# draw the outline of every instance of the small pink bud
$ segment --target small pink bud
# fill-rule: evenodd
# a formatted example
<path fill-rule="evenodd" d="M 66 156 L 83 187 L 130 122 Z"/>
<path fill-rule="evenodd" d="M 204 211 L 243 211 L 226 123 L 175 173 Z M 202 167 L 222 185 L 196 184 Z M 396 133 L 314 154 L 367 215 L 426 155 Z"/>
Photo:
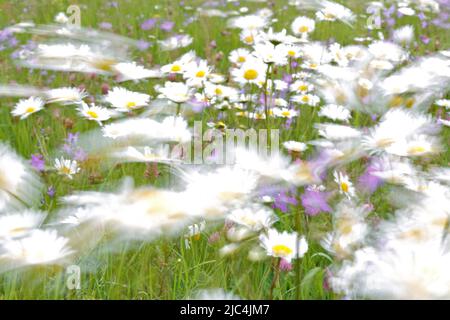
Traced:
<path fill-rule="evenodd" d="M 280 262 L 279 266 L 281 271 L 287 272 L 291 271 L 293 267 L 291 263 L 286 260 L 282 258 L 280 261 Z"/>

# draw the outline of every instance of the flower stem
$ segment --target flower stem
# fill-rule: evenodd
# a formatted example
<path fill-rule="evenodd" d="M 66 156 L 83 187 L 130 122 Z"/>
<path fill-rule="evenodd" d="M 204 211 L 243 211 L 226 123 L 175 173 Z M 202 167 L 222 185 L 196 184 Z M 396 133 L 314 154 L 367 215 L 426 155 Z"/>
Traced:
<path fill-rule="evenodd" d="M 273 300 L 273 292 L 275 288 L 279 278 L 280 272 L 280 258 L 273 258 L 272 263 L 273 261 L 274 274 L 269 293 L 269 300 Z"/>

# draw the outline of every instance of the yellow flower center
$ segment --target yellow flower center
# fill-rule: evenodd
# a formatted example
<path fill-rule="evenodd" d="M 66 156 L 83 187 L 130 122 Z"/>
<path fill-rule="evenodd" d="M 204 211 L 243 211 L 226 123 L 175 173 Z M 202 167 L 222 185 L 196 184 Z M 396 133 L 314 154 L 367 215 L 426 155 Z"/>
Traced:
<path fill-rule="evenodd" d="M 131 109 L 135 107 L 136 106 L 136 102 L 130 101 L 132 102 L 128 102 L 126 105 L 128 109 Z"/>
<path fill-rule="evenodd" d="M 218 123 L 217 121 L 216 127 L 220 129 L 222 129 L 226 128 L 226 124 L 224 122 L 220 121 Z"/>
<path fill-rule="evenodd" d="M 87 114 L 91 117 L 96 119 L 97 117 L 98 119 L 98 114 L 96 112 L 89 110 L 91 111 L 87 111 Z"/>
<path fill-rule="evenodd" d="M 298 88 L 299 91 L 307 91 L 308 90 L 308 86 L 306 85 L 300 85 Z"/>
<path fill-rule="evenodd" d="M 406 100 L 405 105 L 407 108 L 411 108 L 413 107 L 415 103 L 415 99 L 414 98 L 410 98 Z"/>
<path fill-rule="evenodd" d="M 282 114 L 281 115 L 285 117 L 289 117 L 291 115 L 290 111 L 284 111 L 280 113 Z"/>
<path fill-rule="evenodd" d="M 197 77 L 201 78 L 205 76 L 206 72 L 205 74 L 205 71 L 201 71 L 203 70 L 199 71 L 196 73 L 196 77 Z"/>
<path fill-rule="evenodd" d="M 173 65 L 171 69 L 172 72 L 177 72 L 181 71 L 181 66 L 177 65 Z"/>
<path fill-rule="evenodd" d="M 319 66 L 315 63 L 311 63 L 310 66 L 310 68 L 314 69 L 318 67 Z"/>
<path fill-rule="evenodd" d="M 249 81 L 251 80 L 255 80 L 258 76 L 258 72 L 256 70 L 252 69 L 247 69 L 249 70 L 246 70 L 244 74 L 244 78 Z"/>
<path fill-rule="evenodd" d="M 295 56 L 295 51 L 291 50 L 288 51 L 288 56 L 293 57 Z"/>
<path fill-rule="evenodd" d="M 272 249 L 273 253 L 277 256 L 285 257 L 291 254 L 292 254 L 293 250 L 285 245 L 280 244 L 272 247 Z"/>
<path fill-rule="evenodd" d="M 349 186 L 346 182 L 342 182 L 341 185 L 341 187 L 342 191 L 347 192 L 349 191 Z"/>
<path fill-rule="evenodd" d="M 392 98 L 390 102 L 389 101 L 389 106 L 392 107 L 398 107 L 402 105 L 403 105 L 404 101 L 404 100 L 401 96 L 397 96 L 393 98 Z"/>
<path fill-rule="evenodd" d="M 408 153 L 413 155 L 416 154 L 420 154 L 426 152 L 426 148 L 422 146 L 414 146 L 408 149 Z"/>
<path fill-rule="evenodd" d="M 100 60 L 93 62 L 93 66 L 98 69 L 105 71 L 110 71 L 112 70 L 112 66 L 116 64 L 117 63 L 115 60 L 111 59 L 103 59 L 101 60 Z"/>
<path fill-rule="evenodd" d="M 310 101 L 310 100 L 309 96 L 306 96 L 306 95 L 302 97 L 302 101 L 306 103 Z"/>
<path fill-rule="evenodd" d="M 33 113 L 36 109 L 33 107 L 28 107 L 25 111 L 25 113 Z"/>
<path fill-rule="evenodd" d="M 299 28 L 299 32 L 301 33 L 305 33 L 309 32 L 309 27 L 307 26 L 302 26 Z"/>
<path fill-rule="evenodd" d="M 222 95 L 223 93 L 223 92 L 220 88 L 216 88 L 215 90 L 215 94 L 218 95 Z"/>
<path fill-rule="evenodd" d="M 250 36 L 246 36 L 244 39 L 245 42 L 249 44 L 253 43 L 254 41 L 254 39 L 252 35 L 248 35 Z"/>
<path fill-rule="evenodd" d="M 351 233 L 353 229 L 352 224 L 349 222 L 342 222 L 338 228 L 342 235 L 347 235 Z"/>
<path fill-rule="evenodd" d="M 400 236 L 400 238 L 406 239 L 410 239 L 421 240 L 425 235 L 423 231 L 417 228 L 416 228 L 403 233 Z"/>
<path fill-rule="evenodd" d="M 61 168 L 61 172 L 64 174 L 70 174 L 71 172 L 70 168 L 66 166 L 65 166 Z"/>
<path fill-rule="evenodd" d="M 333 14 L 328 12 L 329 13 L 325 13 L 324 16 L 325 18 L 331 20 L 333 20 L 337 17 Z"/>
<path fill-rule="evenodd" d="M 9 233 L 12 235 L 16 235 L 22 233 L 27 230 L 25 227 L 17 227 L 13 229 L 11 229 Z"/>
<path fill-rule="evenodd" d="M 242 63 L 246 61 L 246 58 L 243 56 L 239 56 L 237 60 L 239 63 Z"/>
<path fill-rule="evenodd" d="M 385 139 L 381 139 L 377 141 L 376 145 L 381 148 L 387 147 L 393 144 L 394 142 L 394 140 L 389 138 L 383 138 Z"/>

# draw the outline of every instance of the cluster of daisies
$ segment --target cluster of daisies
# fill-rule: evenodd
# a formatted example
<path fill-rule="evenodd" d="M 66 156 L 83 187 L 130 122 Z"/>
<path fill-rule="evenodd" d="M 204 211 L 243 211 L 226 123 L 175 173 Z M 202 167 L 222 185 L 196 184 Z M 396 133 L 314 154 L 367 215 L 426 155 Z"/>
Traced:
<path fill-rule="evenodd" d="M 128 177 L 117 191 L 78 191 L 61 197 L 61 206 L 51 214 L 33 209 L 39 204 L 43 186 L 42 179 L 9 147 L 1 145 L 0 214 L 0 271 L 41 265 L 65 265 L 106 242 L 114 244 L 125 241 L 151 241 L 157 238 L 184 235 L 187 248 L 208 228 L 224 227 L 214 237 L 223 237 L 227 243 L 218 250 L 225 256 L 245 251 L 251 261 L 261 261 L 270 256 L 276 269 L 289 269 L 308 253 L 308 244 L 317 240 L 331 258 L 327 281 L 334 292 L 346 298 L 450 298 L 450 242 L 448 237 L 450 221 L 450 169 L 440 165 L 440 155 L 446 151 L 445 138 L 449 123 L 450 52 L 442 49 L 421 57 L 414 56 L 415 30 L 411 25 L 393 28 L 391 34 L 355 38 L 354 44 L 345 46 L 333 41 L 313 41 L 315 28 L 321 23 L 353 24 L 358 17 L 348 7 L 329 1 L 290 1 L 290 5 L 314 11 L 314 15 L 300 16 L 292 21 L 289 29 L 274 31 L 275 13 L 269 9 L 261 9 L 252 14 L 234 13 L 202 8 L 198 15 L 228 18 L 228 27 L 240 29 L 241 47 L 231 50 L 228 57 L 230 69 L 221 74 L 212 61 L 199 57 L 193 50 L 183 54 L 173 61 L 154 69 L 147 69 L 129 60 L 128 49 L 137 45 L 133 40 L 102 32 L 90 31 L 90 36 L 104 40 L 99 44 L 82 37 L 83 31 L 66 26 L 39 26 L 20 24 L 12 27 L 11 31 L 53 36 L 64 40 L 60 44 L 40 43 L 20 55 L 20 64 L 32 68 L 93 73 L 114 77 L 119 82 L 152 78 L 162 79 L 153 88 L 155 94 L 130 91 L 119 84 L 88 104 L 89 93 L 77 88 L 35 89 L 33 96 L 19 101 L 11 114 L 24 119 L 52 104 L 74 107 L 81 117 L 99 124 L 100 128 L 82 134 L 81 145 L 86 154 L 84 161 L 95 159 L 102 165 L 125 162 L 156 163 L 169 165 L 178 185 L 160 189 L 150 185 L 135 187 Z M 286 138 L 281 144 L 287 152 L 263 155 L 247 150 L 235 149 L 233 165 L 194 168 L 184 165 L 183 158 L 194 134 L 187 115 L 199 113 L 206 109 L 213 115 L 208 125 L 218 128 L 229 127 L 280 129 Z M 390 9 L 379 3 L 369 3 L 367 10 L 398 10 L 398 15 L 411 15 L 411 11 L 423 13 L 422 19 L 427 20 L 439 11 L 439 1 L 416 1 L 398 2 Z M 54 170 L 70 179 L 82 172 L 76 159 L 55 158 Z M 310 234 L 307 222 L 322 213 L 329 214 L 332 228 L 324 234 Z M 187 35 L 156 42 L 164 51 L 190 46 L 192 38 Z M 283 212 L 302 217 L 286 227 Z M 304 141 L 302 130 L 313 130 L 312 140 Z M 74 44 L 69 41 L 81 38 L 85 42 Z M 305 120 L 302 114 L 310 114 L 312 118 Z M 379 200 L 381 189 L 385 199 Z"/>

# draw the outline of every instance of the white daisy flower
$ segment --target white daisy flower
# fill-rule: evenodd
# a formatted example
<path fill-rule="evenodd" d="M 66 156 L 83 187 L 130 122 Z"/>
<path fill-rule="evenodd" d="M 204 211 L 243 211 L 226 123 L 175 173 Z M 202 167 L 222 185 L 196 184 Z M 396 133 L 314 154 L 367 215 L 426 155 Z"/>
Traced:
<path fill-rule="evenodd" d="M 80 89 L 71 87 L 63 87 L 61 88 L 51 89 L 46 92 L 46 98 L 48 103 L 54 103 L 69 104 L 74 103 L 76 104 L 81 102 L 84 97 L 88 96 L 84 89 Z"/>
<path fill-rule="evenodd" d="M 147 118 L 133 118 L 120 121 L 116 121 L 103 127 L 102 130 L 103 137 L 119 140 L 138 139 L 141 144 L 167 141 L 183 143 L 191 140 L 191 133 L 188 128 L 188 124 L 186 120 L 181 117 L 168 116 L 160 122 Z"/>
<path fill-rule="evenodd" d="M 171 51 L 177 49 L 186 47 L 192 44 L 193 40 L 193 39 L 190 35 L 184 34 L 186 35 L 176 35 L 163 40 L 158 40 L 158 43 L 161 48 L 161 50 L 166 51 Z"/>
<path fill-rule="evenodd" d="M 202 87 L 209 77 L 212 69 L 205 60 L 202 60 L 198 62 L 191 62 L 186 66 L 185 71 L 183 75 L 184 79 L 187 79 L 187 83 L 191 86 Z"/>
<path fill-rule="evenodd" d="M 192 98 L 194 94 L 194 89 L 190 87 L 186 84 L 181 82 L 173 82 L 167 81 L 169 82 L 165 82 L 164 87 L 157 87 L 156 89 L 160 94 L 159 98 L 164 98 L 169 100 L 175 103 L 182 103 L 186 102 Z"/>
<path fill-rule="evenodd" d="M 244 44 L 249 45 L 253 45 L 259 41 L 259 36 L 257 32 L 253 30 L 242 30 L 240 34 L 240 39 Z"/>
<path fill-rule="evenodd" d="M 56 23 L 65 24 L 69 22 L 69 18 L 66 16 L 64 12 L 60 12 L 55 16 L 54 20 Z"/>
<path fill-rule="evenodd" d="M 274 64 L 280 66 L 286 65 L 288 61 L 287 58 L 287 51 L 284 47 L 284 45 L 278 45 L 276 46 L 269 42 L 259 43 L 254 46 L 254 52 L 253 54 L 267 64 Z"/>
<path fill-rule="evenodd" d="M 20 208 L 25 204 L 30 206 L 39 200 L 41 184 L 37 176 L 35 176 L 34 172 L 26 162 L 7 146 L 0 144 L 0 211 L 11 208 Z"/>
<path fill-rule="evenodd" d="M 30 115 L 39 111 L 43 109 L 44 105 L 44 101 L 41 98 L 37 97 L 31 97 L 27 99 L 22 99 L 17 103 L 12 111 L 11 110 L 12 115 L 16 116 L 20 116 L 20 119 L 24 119 L 28 117 Z"/>
<path fill-rule="evenodd" d="M 107 93 L 107 94 L 104 98 L 104 100 L 112 105 L 117 111 L 122 112 L 127 112 L 144 107 L 149 104 L 150 96 L 146 94 L 130 91 L 124 88 L 120 87 L 115 87 Z"/>
<path fill-rule="evenodd" d="M 284 148 L 285 148 L 290 151 L 297 152 L 299 153 L 304 151 L 307 149 L 307 145 L 304 143 L 296 141 L 287 141 L 283 143 Z"/>
<path fill-rule="evenodd" d="M 438 120 L 439 122 L 440 123 L 445 126 L 450 127 L 450 120 L 442 119 L 442 118 Z"/>
<path fill-rule="evenodd" d="M 322 9 L 315 13 L 318 20 L 325 21 L 333 21 L 340 20 L 346 23 L 350 23 L 355 20 L 355 16 L 351 10 L 340 4 L 334 2 L 328 1 L 322 1 L 321 6 L 322 4 Z"/>
<path fill-rule="evenodd" d="M 232 64 L 233 63 L 239 66 L 243 64 L 243 63 L 247 61 L 250 55 L 250 51 L 247 51 L 249 50 L 242 48 L 238 48 L 240 49 L 236 49 L 230 52 L 230 56 L 229 54 L 228 58 Z"/>
<path fill-rule="evenodd" d="M 67 176 L 69 179 L 73 179 L 73 175 L 77 174 L 80 170 L 80 169 L 76 160 L 64 159 L 64 157 L 59 158 L 61 159 L 55 159 L 55 169 L 57 170 L 58 174 Z"/>
<path fill-rule="evenodd" d="M 161 68 L 161 72 L 167 74 L 183 74 L 188 69 L 186 69 L 190 64 L 192 68 L 191 63 L 195 63 L 195 59 L 196 57 L 194 52 L 193 51 L 189 51 L 178 59 L 172 63 L 165 65 Z"/>
<path fill-rule="evenodd" d="M 286 107 L 288 106 L 288 102 L 284 99 L 280 98 L 275 98 L 274 103 L 275 106 L 278 107 Z"/>
<path fill-rule="evenodd" d="M 288 58 L 292 59 L 296 59 L 300 58 L 302 54 L 301 47 L 297 45 L 287 44 L 289 45 L 285 45 L 282 47 L 284 51 L 285 49 L 285 54 L 287 57 Z"/>
<path fill-rule="evenodd" d="M 247 207 L 234 209 L 227 217 L 227 220 L 231 221 L 252 231 L 257 232 L 263 229 L 267 229 L 274 223 L 278 220 L 277 216 L 273 212 L 273 211 L 266 207 L 257 205 Z"/>
<path fill-rule="evenodd" d="M 353 187 L 353 183 L 349 180 L 348 176 L 340 172 L 335 171 L 333 175 L 334 177 L 335 182 L 338 184 L 339 188 L 339 192 L 349 198 L 349 199 L 355 196 L 355 188 Z"/>
<path fill-rule="evenodd" d="M 169 145 L 160 145 L 154 148 L 146 146 L 142 149 L 140 148 L 138 149 L 134 147 L 130 146 L 126 148 L 126 149 L 122 151 L 114 152 L 113 157 L 122 161 L 133 162 L 172 162 L 175 160 L 170 158 Z"/>
<path fill-rule="evenodd" d="M 59 236 L 55 230 L 35 230 L 29 235 L 21 239 L 5 241 L 2 245 L 3 249 L 0 258 L 3 261 L 9 264 L 13 267 L 18 267 L 40 265 L 55 265 L 63 263 L 73 252 L 67 245 L 69 241 L 69 239 Z"/>
<path fill-rule="evenodd" d="M 146 69 L 145 67 L 138 65 L 134 62 L 122 62 L 114 65 L 112 68 L 117 75 L 117 81 L 121 82 L 130 80 L 134 80 L 134 81 L 143 79 L 152 78 L 160 78 L 163 76 L 159 70 L 150 69 Z"/>
<path fill-rule="evenodd" d="M 292 118 L 298 116 L 298 111 L 292 109 L 284 108 L 278 108 L 276 107 L 272 109 L 272 113 L 277 117 L 286 118 Z"/>
<path fill-rule="evenodd" d="M 398 12 L 399 12 L 404 15 L 407 16 L 411 16 L 415 15 L 416 11 L 413 9 L 409 7 L 408 7 L 403 6 L 398 8 Z"/>
<path fill-rule="evenodd" d="M 281 258 L 286 259 L 289 263 L 293 259 L 301 258 L 308 250 L 308 245 L 304 237 L 299 237 L 297 233 L 289 233 L 285 231 L 281 233 L 274 229 L 269 229 L 267 233 L 260 236 L 260 241 L 261 245 L 266 251 L 269 256 Z"/>
<path fill-rule="evenodd" d="M 310 91 L 314 90 L 314 85 L 302 80 L 297 80 L 290 85 L 290 89 L 292 92 L 305 93 L 312 92 Z"/>
<path fill-rule="evenodd" d="M 229 20 L 228 25 L 232 28 L 238 28 L 244 30 L 258 30 L 262 29 L 268 25 L 268 19 L 264 17 L 257 15 L 246 15 L 244 16 L 240 16 Z"/>
<path fill-rule="evenodd" d="M 209 82 L 205 83 L 205 95 L 210 99 L 217 98 L 215 99 L 221 100 L 226 99 L 230 101 L 236 101 L 238 98 L 239 93 L 237 89 L 229 86 L 219 85 L 213 84 Z"/>
<path fill-rule="evenodd" d="M 357 205 L 347 199 L 340 202 L 336 207 L 333 213 L 333 231 L 327 235 L 321 243 L 324 248 L 335 255 L 337 258 L 341 259 L 349 256 L 355 249 L 357 247 L 363 243 L 369 231 L 369 227 L 365 221 L 368 212 L 366 208 Z"/>
<path fill-rule="evenodd" d="M 105 121 L 110 119 L 113 113 L 109 110 L 106 108 L 101 107 L 97 106 L 94 104 L 90 104 L 90 107 L 87 103 L 82 102 L 81 106 L 78 109 L 81 115 L 89 120 L 92 120 L 97 122 L 101 125 L 102 125 L 102 121 Z"/>
<path fill-rule="evenodd" d="M 296 95 L 291 97 L 291 101 L 295 102 L 300 104 L 307 105 L 314 107 L 318 105 L 320 103 L 320 99 L 317 95 L 311 94 L 302 94 L 300 95 Z"/>
<path fill-rule="evenodd" d="M 23 236 L 41 225 L 45 218 L 46 214 L 40 212 L 36 212 L 29 210 L 23 212 L 0 215 L 0 243 L 5 240 Z"/>
<path fill-rule="evenodd" d="M 201 234 L 206 228 L 206 223 L 204 220 L 199 223 L 194 224 L 190 225 L 187 227 L 188 231 L 184 234 L 185 240 L 185 244 L 186 248 L 190 249 L 190 241 L 194 240 L 196 241 L 200 240 L 201 236 Z"/>
<path fill-rule="evenodd" d="M 303 36 L 308 34 L 314 31 L 315 29 L 315 22 L 314 20 L 307 17 L 301 16 L 299 17 L 298 17 L 292 22 L 291 27 L 292 31 L 295 35 L 299 35 Z"/>
<path fill-rule="evenodd" d="M 414 38 L 414 27 L 410 25 L 407 25 L 395 30 L 394 31 L 393 36 L 393 40 L 397 43 L 401 45 L 405 45 L 411 43 Z"/>
<path fill-rule="evenodd" d="M 241 67 L 232 69 L 231 73 L 233 77 L 234 81 L 235 81 L 243 85 L 250 83 L 257 84 L 255 85 L 261 86 L 264 84 L 266 75 L 267 65 L 262 61 L 258 59 L 253 58 L 243 63 Z"/>
<path fill-rule="evenodd" d="M 338 120 L 347 122 L 351 117 L 351 114 L 349 110 L 342 106 L 332 104 L 328 104 L 330 105 L 323 106 L 319 112 L 318 114 L 319 116 L 326 117 L 333 120 Z"/>
<path fill-rule="evenodd" d="M 335 141 L 360 138 L 361 132 L 353 127 L 328 123 L 320 123 L 315 125 L 318 130 L 320 135 L 326 139 L 333 141 Z"/>
<path fill-rule="evenodd" d="M 404 140 L 398 141 L 385 148 L 385 151 L 388 153 L 399 156 L 421 156 L 440 152 L 442 149 L 439 142 L 435 137 L 431 137 L 427 135 L 415 135 Z"/>
<path fill-rule="evenodd" d="M 440 99 L 435 102 L 436 105 L 447 108 L 450 108 L 450 99 Z"/>

